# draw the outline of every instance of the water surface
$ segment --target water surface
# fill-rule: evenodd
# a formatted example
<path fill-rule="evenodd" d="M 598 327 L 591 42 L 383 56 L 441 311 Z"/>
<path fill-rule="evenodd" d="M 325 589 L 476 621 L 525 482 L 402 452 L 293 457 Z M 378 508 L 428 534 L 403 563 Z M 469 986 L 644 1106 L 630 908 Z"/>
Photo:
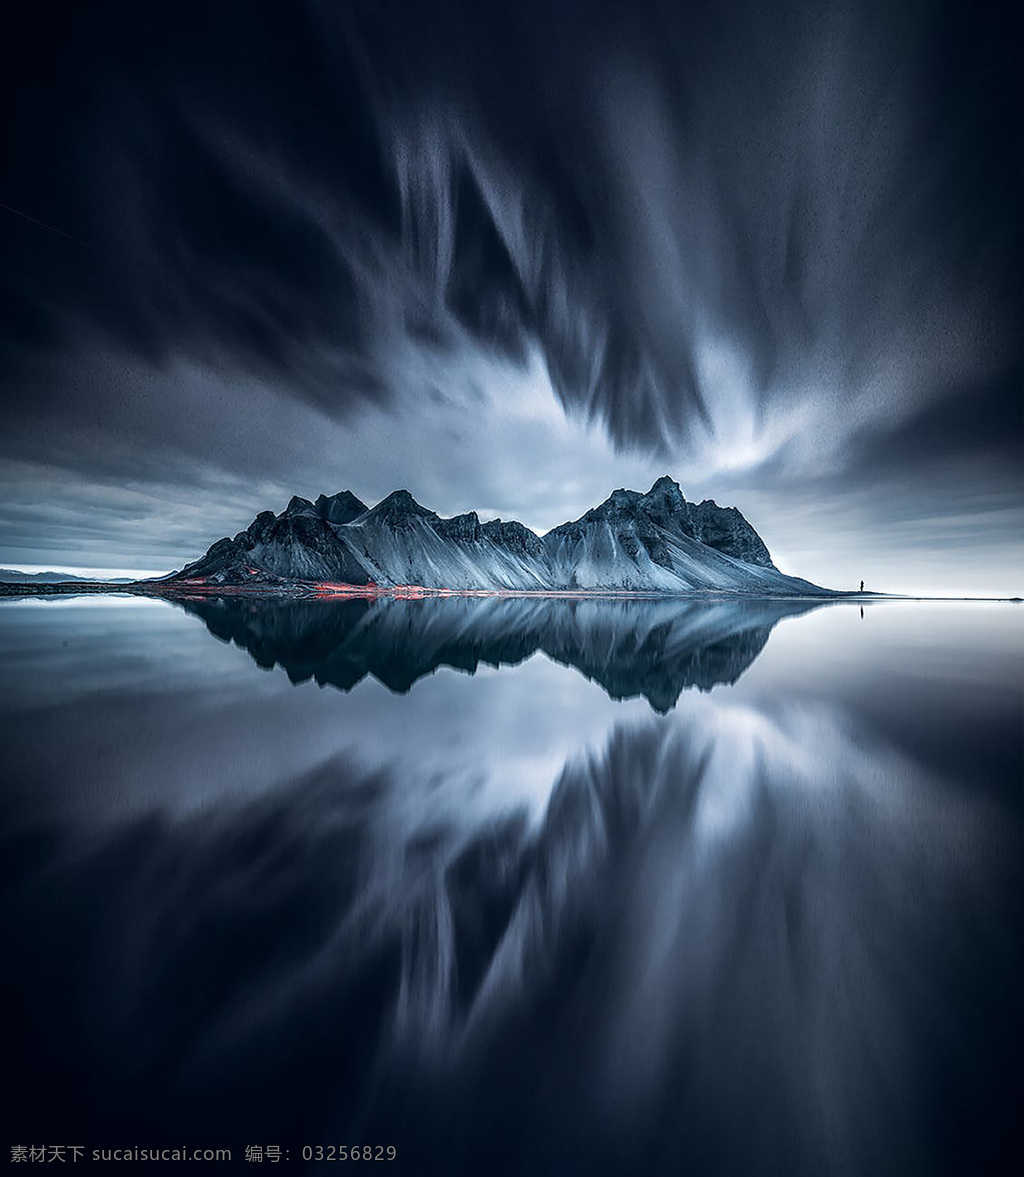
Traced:
<path fill-rule="evenodd" d="M 12 1138 L 115 1147 L 168 1141 L 224 1147 L 278 1144 L 301 1172 L 303 1145 L 395 1145 L 392 1171 L 414 1173 L 937 1173 L 982 1170 L 1010 1138 L 1020 1072 L 1021 788 L 1024 613 L 1012 605 L 887 602 L 861 607 L 784 602 L 464 599 L 284 604 L 227 599 L 176 604 L 116 597 L 0 603 L 4 920 Z"/>

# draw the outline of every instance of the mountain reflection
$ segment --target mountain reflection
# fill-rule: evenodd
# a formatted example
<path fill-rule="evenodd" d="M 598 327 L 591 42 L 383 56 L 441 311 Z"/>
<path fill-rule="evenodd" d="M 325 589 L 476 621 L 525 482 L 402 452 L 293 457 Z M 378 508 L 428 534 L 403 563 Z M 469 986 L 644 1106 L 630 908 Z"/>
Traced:
<path fill-rule="evenodd" d="M 185 610 L 201 618 L 214 636 L 245 648 L 260 667 L 282 666 L 294 683 L 308 680 L 349 690 L 369 674 L 397 693 L 408 691 L 416 681 L 445 665 L 474 674 L 481 663 L 495 666 L 517 664 L 539 651 L 595 681 L 614 699 L 644 696 L 659 714 L 672 709 L 683 689 L 735 683 L 761 652 L 774 625 L 781 619 L 807 612 L 816 605 L 798 601 L 705 601 L 592 598 L 448 598 L 417 600 L 271 601 L 227 596 L 180 603 Z"/>

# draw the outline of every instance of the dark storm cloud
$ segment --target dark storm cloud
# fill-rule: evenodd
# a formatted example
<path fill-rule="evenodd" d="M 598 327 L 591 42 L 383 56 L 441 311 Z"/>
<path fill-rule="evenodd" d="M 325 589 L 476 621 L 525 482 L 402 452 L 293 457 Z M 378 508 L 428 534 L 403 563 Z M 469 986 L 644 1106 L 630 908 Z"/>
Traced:
<path fill-rule="evenodd" d="M 1007 362 L 1018 275 L 1017 181 L 1006 124 L 1012 109 L 1012 54 L 996 12 L 940 6 L 807 5 L 537 4 L 246 5 L 72 8 L 55 21 L 48 9 L 8 44 L 5 202 L 89 244 L 89 250 L 4 212 L 6 357 L 15 375 L 35 353 L 102 343 L 161 365 L 177 358 L 266 377 L 333 412 L 390 396 L 387 350 L 401 337 L 450 346 L 464 333 L 514 357 L 538 340 L 561 399 L 603 419 L 618 442 L 654 445 L 684 439 L 703 413 L 715 423 L 716 390 L 704 354 L 724 338 L 744 357 L 750 411 L 764 413 L 766 398 L 806 397 L 809 381 L 832 408 L 879 416 L 871 382 L 886 383 L 887 412 L 900 419 L 962 382 Z M 75 410 L 58 391 L 53 409 Z"/>
<path fill-rule="evenodd" d="M 913 418 L 862 437 L 850 447 L 847 469 L 856 476 L 882 475 L 897 468 L 902 457 L 917 449 L 919 464 L 948 469 L 947 464 L 971 460 L 985 463 L 995 473 L 1001 473 L 1008 481 L 1020 471 L 1024 409 L 1020 395 L 1024 385 L 1024 369 L 1018 363 L 992 379 L 957 388 L 952 395 L 928 404 Z"/>

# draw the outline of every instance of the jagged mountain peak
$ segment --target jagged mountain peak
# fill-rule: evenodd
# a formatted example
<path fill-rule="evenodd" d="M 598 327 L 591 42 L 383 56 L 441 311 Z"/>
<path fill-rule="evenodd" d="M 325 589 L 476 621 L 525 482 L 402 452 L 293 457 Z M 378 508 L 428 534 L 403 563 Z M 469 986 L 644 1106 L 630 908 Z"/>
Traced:
<path fill-rule="evenodd" d="M 295 494 L 289 501 L 288 505 L 282 513 L 280 517 L 296 515 L 297 514 L 311 514 L 316 513 L 314 505 L 311 501 Z"/>
<path fill-rule="evenodd" d="M 410 492 L 404 488 L 392 492 L 367 512 L 367 516 L 379 519 L 393 519 L 404 517 L 437 518 L 436 513 L 424 507 L 416 501 Z"/>
<path fill-rule="evenodd" d="M 645 495 L 640 496 L 642 510 L 647 514 L 663 522 L 672 517 L 686 519 L 688 512 L 688 504 L 679 484 L 666 475 L 659 478 Z"/>
<path fill-rule="evenodd" d="M 649 498 L 667 495 L 684 499 L 680 484 L 667 475 L 662 475 L 654 482 L 645 497 Z"/>
<path fill-rule="evenodd" d="M 669 515 L 681 515 L 685 518 L 687 503 L 678 483 L 665 474 L 658 478 L 647 493 L 624 488 L 615 489 L 598 507 L 592 508 L 579 518 L 552 529 L 552 533 L 577 532 L 582 527 L 595 522 L 615 522 L 627 520 L 650 519 L 659 522 L 667 522 Z"/>
<path fill-rule="evenodd" d="M 344 490 L 330 496 L 319 494 L 315 503 L 304 497 L 296 495 L 291 498 L 287 506 L 278 518 L 292 518 L 298 516 L 316 516 L 335 524 L 346 524 L 366 512 L 367 508 L 350 490 Z"/>
<path fill-rule="evenodd" d="M 435 530 L 440 534 L 452 539 L 463 541 L 476 541 L 480 539 L 481 533 L 479 518 L 475 510 L 445 519 L 439 517 L 434 524 Z"/>
<path fill-rule="evenodd" d="M 345 524 L 353 520 L 366 512 L 368 507 L 350 491 L 346 489 L 330 496 L 320 494 L 315 503 L 315 507 L 320 516 L 335 524 Z"/>
<path fill-rule="evenodd" d="M 496 518 L 481 525 L 481 533 L 497 545 L 509 551 L 536 558 L 542 557 L 544 550 L 543 541 L 537 534 L 518 521 L 506 521 Z"/>
<path fill-rule="evenodd" d="M 601 506 L 611 505 L 618 509 L 626 509 L 637 506 L 645 496 L 640 492 L 624 488 L 620 488 L 613 491 Z"/>

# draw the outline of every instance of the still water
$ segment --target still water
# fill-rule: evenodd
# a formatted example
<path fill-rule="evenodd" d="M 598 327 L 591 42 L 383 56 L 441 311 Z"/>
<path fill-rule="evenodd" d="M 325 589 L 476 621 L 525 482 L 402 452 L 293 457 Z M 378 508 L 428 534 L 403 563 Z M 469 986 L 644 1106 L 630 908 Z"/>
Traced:
<path fill-rule="evenodd" d="M 843 604 L 469 599 L 279 604 L 220 599 L 183 605 L 118 597 L 0 602 L 5 1058 L 10 1145 L 230 1147 L 237 1168 L 250 1145 L 295 1171 L 344 1172 L 338 1146 L 394 1150 L 396 1159 L 368 1166 L 408 1174 L 892 1174 L 984 1172 L 1016 1147 L 1021 1065 L 1023 607 L 1001 604 Z"/>

